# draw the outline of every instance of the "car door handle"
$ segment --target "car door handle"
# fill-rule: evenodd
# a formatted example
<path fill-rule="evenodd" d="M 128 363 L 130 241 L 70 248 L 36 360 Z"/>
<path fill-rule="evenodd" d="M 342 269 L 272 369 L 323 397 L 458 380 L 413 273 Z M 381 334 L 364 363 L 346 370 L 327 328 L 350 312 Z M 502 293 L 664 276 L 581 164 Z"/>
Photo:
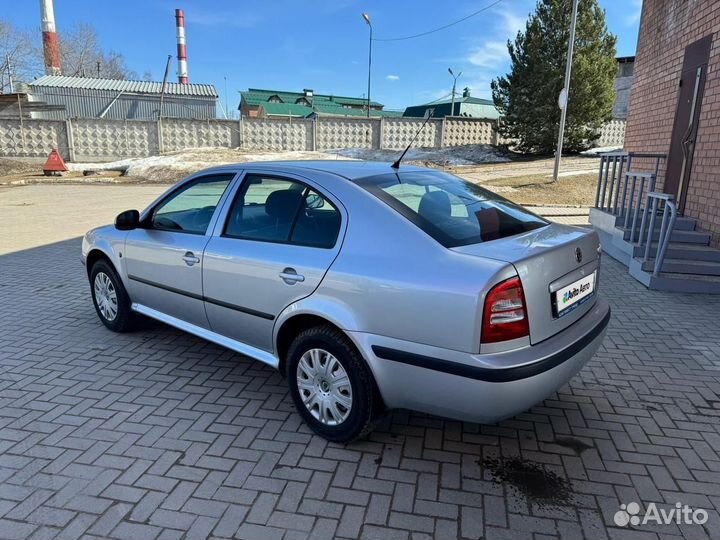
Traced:
<path fill-rule="evenodd" d="M 192 266 L 195 264 L 200 262 L 200 259 L 193 254 L 193 253 L 189 251 L 185 253 L 185 254 L 182 258 L 186 264 L 188 266 Z"/>
<path fill-rule="evenodd" d="M 298 282 L 302 282 L 306 279 L 304 276 L 297 273 L 295 269 L 287 267 L 278 276 L 287 284 L 291 285 Z"/>

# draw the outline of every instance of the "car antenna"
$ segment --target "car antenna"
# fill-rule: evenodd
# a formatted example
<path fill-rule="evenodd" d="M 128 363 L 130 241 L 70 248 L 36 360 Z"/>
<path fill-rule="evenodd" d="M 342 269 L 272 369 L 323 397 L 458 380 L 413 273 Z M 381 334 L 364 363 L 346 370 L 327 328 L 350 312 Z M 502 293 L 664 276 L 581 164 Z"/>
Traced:
<path fill-rule="evenodd" d="M 391 166 L 391 168 L 398 169 L 402 160 L 415 141 L 418 136 L 432 116 L 434 112 L 434 108 L 431 108 L 426 111 L 425 120 L 412 139 L 400 156 Z"/>

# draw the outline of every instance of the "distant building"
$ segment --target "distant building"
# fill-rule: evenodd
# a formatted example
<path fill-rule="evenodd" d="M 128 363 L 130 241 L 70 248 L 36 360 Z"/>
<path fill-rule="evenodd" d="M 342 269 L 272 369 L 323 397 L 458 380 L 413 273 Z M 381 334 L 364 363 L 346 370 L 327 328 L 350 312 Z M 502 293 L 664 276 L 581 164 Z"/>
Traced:
<path fill-rule="evenodd" d="M 627 120 L 630 93 L 633 80 L 635 56 L 629 56 L 627 57 L 619 57 L 616 59 L 618 68 L 614 84 L 616 96 L 612 111 L 612 117 L 615 119 Z"/>
<path fill-rule="evenodd" d="M 310 118 L 316 116 L 354 116 L 358 117 L 367 116 L 367 100 L 362 98 L 317 94 L 310 89 L 306 89 L 301 92 L 293 92 L 250 88 L 242 93 L 239 108 L 242 116 L 251 117 Z M 384 105 L 375 101 L 370 101 L 370 117 L 402 116 L 401 111 L 384 111 Z"/>
<path fill-rule="evenodd" d="M 406 107 L 403 117 L 424 117 L 428 109 L 433 109 L 433 117 L 440 118 L 447 116 L 459 116 L 490 119 L 497 119 L 501 116 L 491 100 L 472 97 L 470 94 L 470 89 L 466 87 L 461 96 L 456 96 L 454 104 L 454 109 L 451 114 L 452 101 L 450 98 L 421 105 Z"/>
<path fill-rule="evenodd" d="M 48 75 L 39 78 L 27 84 L 27 92 L 30 102 L 42 102 L 60 109 L 58 110 L 31 113 L 34 118 L 51 119 L 84 118 L 128 119 L 157 119 L 159 115 L 162 90 L 162 82 L 63 76 L 53 76 Z M 162 100 L 162 117 L 211 119 L 216 118 L 216 108 L 218 95 L 213 85 L 205 84 L 183 84 L 168 82 Z"/>

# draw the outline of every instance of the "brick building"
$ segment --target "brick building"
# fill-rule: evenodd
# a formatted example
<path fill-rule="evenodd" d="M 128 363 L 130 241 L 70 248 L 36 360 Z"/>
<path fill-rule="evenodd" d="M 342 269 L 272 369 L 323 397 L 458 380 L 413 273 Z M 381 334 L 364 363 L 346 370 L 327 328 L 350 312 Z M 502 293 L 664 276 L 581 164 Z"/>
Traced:
<path fill-rule="evenodd" d="M 646 0 L 643 4 L 625 136 L 624 151 L 604 155 L 601 160 L 596 202 L 590 213 L 590 221 L 599 233 L 605 253 L 627 265 L 631 275 L 651 289 L 720 294 L 720 0 Z"/>
<path fill-rule="evenodd" d="M 630 152 L 656 152 L 668 155 L 660 171 L 658 188 L 676 196 L 681 214 L 696 219 L 698 230 L 712 233 L 712 245 L 720 246 L 720 34 L 720 3 L 716 0 L 652 0 L 643 3 L 642 14 L 624 148 Z"/>

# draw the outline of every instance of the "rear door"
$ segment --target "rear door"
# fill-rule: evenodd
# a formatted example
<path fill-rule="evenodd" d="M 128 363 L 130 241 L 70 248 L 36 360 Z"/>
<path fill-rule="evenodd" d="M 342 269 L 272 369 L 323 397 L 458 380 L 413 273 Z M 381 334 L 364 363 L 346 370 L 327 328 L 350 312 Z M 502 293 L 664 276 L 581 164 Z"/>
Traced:
<path fill-rule="evenodd" d="M 316 289 L 339 251 L 345 218 L 338 201 L 304 179 L 270 173 L 252 172 L 244 177 L 224 219 L 219 223 L 204 252 L 203 277 L 206 313 L 213 331 L 257 348 L 272 351 L 272 334 L 274 322 L 281 311 L 290 304 L 309 295 Z"/>
<path fill-rule="evenodd" d="M 156 204 L 144 218 L 143 227 L 130 231 L 126 237 L 124 258 L 128 277 L 128 290 L 133 301 L 162 313 L 204 328 L 209 327 L 202 299 L 202 255 L 209 238 L 217 209 L 227 188 L 234 177 L 235 173 L 226 173 L 203 176 L 184 183 Z"/>

